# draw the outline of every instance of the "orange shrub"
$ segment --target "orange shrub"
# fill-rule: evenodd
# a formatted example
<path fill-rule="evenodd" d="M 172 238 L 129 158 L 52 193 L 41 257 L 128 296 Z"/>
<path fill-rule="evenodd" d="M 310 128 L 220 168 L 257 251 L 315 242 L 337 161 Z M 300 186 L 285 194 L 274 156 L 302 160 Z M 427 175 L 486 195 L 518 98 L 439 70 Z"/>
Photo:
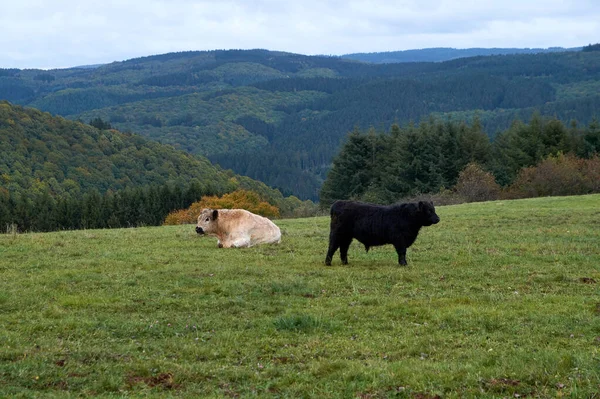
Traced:
<path fill-rule="evenodd" d="M 279 217 L 279 209 L 260 199 L 259 195 L 254 192 L 240 189 L 228 194 L 223 195 L 222 197 L 212 196 L 203 197 L 200 201 L 194 203 L 187 209 L 179 210 L 171 212 L 166 218 L 163 224 L 166 225 L 189 224 L 196 222 L 198 216 L 203 208 L 222 209 L 244 209 L 263 216 L 273 218 Z"/>

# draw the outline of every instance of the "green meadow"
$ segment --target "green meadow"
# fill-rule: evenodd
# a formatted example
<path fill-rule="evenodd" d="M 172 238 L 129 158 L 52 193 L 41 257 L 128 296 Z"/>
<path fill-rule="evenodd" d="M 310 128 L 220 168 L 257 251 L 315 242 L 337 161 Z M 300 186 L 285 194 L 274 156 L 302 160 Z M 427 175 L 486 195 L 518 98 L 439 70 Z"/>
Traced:
<path fill-rule="evenodd" d="M 487 398 L 546 397 L 600 398 L 600 195 L 478 203 L 439 207 L 440 224 L 423 228 L 415 244 L 408 251 L 408 267 L 400 267 L 392 246 L 372 248 L 367 254 L 358 242 L 351 244 L 348 266 L 341 265 L 338 251 L 331 267 L 324 266 L 329 229 L 327 217 L 275 221 L 283 231 L 282 244 L 244 249 L 218 249 L 215 238 L 196 236 L 193 225 L 123 229 L 0 235 L 0 397 L 154 397 L 433 398 Z"/>

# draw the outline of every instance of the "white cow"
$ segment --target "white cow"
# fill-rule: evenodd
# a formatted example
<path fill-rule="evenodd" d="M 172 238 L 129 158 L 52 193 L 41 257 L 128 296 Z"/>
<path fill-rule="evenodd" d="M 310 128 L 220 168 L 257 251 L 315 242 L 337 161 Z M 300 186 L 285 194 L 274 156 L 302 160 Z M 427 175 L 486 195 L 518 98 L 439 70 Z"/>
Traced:
<path fill-rule="evenodd" d="M 258 244 L 269 243 L 280 243 L 281 239 L 281 233 L 279 228 L 269 219 L 242 209 L 203 209 L 199 216 L 196 231 L 199 234 L 206 234 L 218 237 L 218 248 L 243 247 L 250 247 Z"/>

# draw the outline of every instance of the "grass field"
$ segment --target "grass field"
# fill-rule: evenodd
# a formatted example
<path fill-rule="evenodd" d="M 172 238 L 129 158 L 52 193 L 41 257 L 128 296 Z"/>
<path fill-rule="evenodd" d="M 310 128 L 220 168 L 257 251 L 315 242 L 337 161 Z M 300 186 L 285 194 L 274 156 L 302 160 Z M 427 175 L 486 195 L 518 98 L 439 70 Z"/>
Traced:
<path fill-rule="evenodd" d="M 332 267 L 324 267 L 328 233 L 328 217 L 275 221 L 283 230 L 282 244 L 244 249 L 217 249 L 215 238 L 196 236 L 193 226 L 181 226 L 0 235 L 0 397 L 203 397 L 410 398 L 551 397 L 600 398 L 600 195 L 495 202 L 439 207 L 440 224 L 424 228 L 408 254 L 409 267 L 399 267 L 393 246 L 373 248 L 367 255 L 356 241 L 350 248 L 348 266 L 342 266 L 337 252 Z"/>

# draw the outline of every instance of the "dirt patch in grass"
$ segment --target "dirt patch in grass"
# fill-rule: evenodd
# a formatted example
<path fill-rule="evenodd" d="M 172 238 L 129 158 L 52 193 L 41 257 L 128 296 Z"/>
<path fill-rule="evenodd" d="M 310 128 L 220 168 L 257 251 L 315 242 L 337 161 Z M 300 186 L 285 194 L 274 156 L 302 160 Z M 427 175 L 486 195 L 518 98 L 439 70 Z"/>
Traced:
<path fill-rule="evenodd" d="M 489 385 L 494 386 L 518 386 L 520 383 L 520 381 L 506 378 L 502 378 L 496 379 L 494 378 L 489 381 Z"/>
<path fill-rule="evenodd" d="M 155 376 L 149 376 L 143 377 L 141 376 L 131 375 L 127 377 L 127 385 L 131 387 L 141 383 L 143 383 L 152 388 L 158 387 L 166 390 L 177 389 L 181 386 L 178 384 L 174 383 L 173 374 L 171 373 L 161 373 Z"/>
<path fill-rule="evenodd" d="M 491 392 L 503 393 L 507 393 L 514 394 L 514 397 L 519 397 L 526 396 L 528 395 L 517 393 L 516 390 L 521 384 L 521 381 L 519 380 L 508 378 L 493 378 L 489 380 L 484 382 L 485 389 Z"/>
<path fill-rule="evenodd" d="M 441 396 L 437 395 L 433 395 L 428 393 L 424 393 L 418 392 L 412 394 L 411 397 L 415 399 L 441 399 Z"/>
<path fill-rule="evenodd" d="M 405 387 L 390 387 L 386 390 L 370 390 L 356 393 L 355 397 L 361 399 L 376 399 L 392 397 L 399 395 L 402 397 L 408 397 L 412 399 L 441 399 L 441 396 L 439 395 L 426 392 L 412 392 Z"/>
<path fill-rule="evenodd" d="M 297 362 L 294 356 L 288 357 L 284 356 L 280 356 L 278 357 L 273 357 L 272 360 L 275 364 L 285 364 Z"/>
<path fill-rule="evenodd" d="M 65 381 L 54 381 L 44 385 L 45 388 L 66 391 L 69 389 L 69 384 Z"/>
<path fill-rule="evenodd" d="M 232 387 L 227 383 L 222 383 L 224 384 L 220 384 L 219 387 L 222 391 L 225 396 L 233 398 L 237 398 L 241 396 L 240 395 L 238 392 L 234 391 Z"/>

